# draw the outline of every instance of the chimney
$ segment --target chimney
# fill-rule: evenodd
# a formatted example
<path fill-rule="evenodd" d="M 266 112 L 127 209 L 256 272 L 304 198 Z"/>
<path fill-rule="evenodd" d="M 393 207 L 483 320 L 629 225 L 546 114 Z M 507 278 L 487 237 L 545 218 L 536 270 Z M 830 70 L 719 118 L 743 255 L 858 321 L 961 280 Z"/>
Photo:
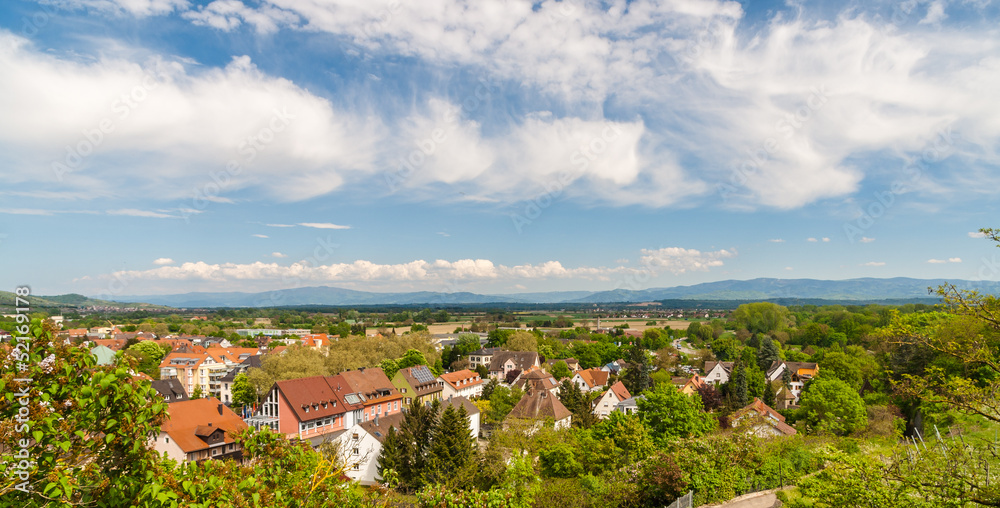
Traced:
<path fill-rule="evenodd" d="M 376 414 L 375 419 L 375 426 L 378 427 L 379 425 L 379 414 Z"/>
<path fill-rule="evenodd" d="M 218 406 L 218 412 L 220 416 L 223 415 L 223 409 L 224 405 L 221 403 L 219 403 Z"/>

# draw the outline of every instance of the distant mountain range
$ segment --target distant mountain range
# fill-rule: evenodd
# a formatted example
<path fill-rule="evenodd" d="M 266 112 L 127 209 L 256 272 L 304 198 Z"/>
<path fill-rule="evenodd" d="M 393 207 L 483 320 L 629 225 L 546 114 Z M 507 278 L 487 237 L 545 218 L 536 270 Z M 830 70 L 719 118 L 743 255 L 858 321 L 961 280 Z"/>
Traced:
<path fill-rule="evenodd" d="M 573 291 L 488 295 L 464 292 L 458 293 L 423 292 L 389 293 L 366 292 L 325 286 L 297 288 L 256 293 L 229 292 L 209 293 L 192 293 L 169 295 L 99 296 L 94 298 L 124 302 L 141 302 L 178 308 L 245 307 L 271 307 L 317 305 L 339 306 L 354 305 L 424 305 L 433 306 L 489 304 L 493 303 L 536 304 L 634 303 L 664 300 L 741 301 L 770 300 L 818 300 L 863 302 L 889 300 L 925 300 L 935 297 L 927 291 L 949 281 L 960 287 L 995 294 L 1000 293 L 1000 282 L 933 279 L 891 278 L 887 279 L 867 278 L 840 280 L 791 279 L 759 278 L 750 280 L 730 280 L 684 286 L 638 290 Z"/>

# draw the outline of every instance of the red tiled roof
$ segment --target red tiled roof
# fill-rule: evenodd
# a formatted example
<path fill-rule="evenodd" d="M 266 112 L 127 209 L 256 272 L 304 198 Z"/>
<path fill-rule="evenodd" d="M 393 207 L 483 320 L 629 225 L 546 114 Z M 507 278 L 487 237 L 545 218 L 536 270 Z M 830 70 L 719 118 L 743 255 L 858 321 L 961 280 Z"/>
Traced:
<path fill-rule="evenodd" d="M 325 376 L 313 376 L 311 377 L 301 378 L 276 382 L 279 392 L 286 400 L 295 413 L 298 421 L 306 421 L 344 413 L 347 409 L 342 398 L 337 395 Z"/>
<path fill-rule="evenodd" d="M 618 381 L 610 387 L 610 391 L 614 392 L 621 402 L 632 397 L 628 390 L 625 386 L 621 381 Z"/>
<path fill-rule="evenodd" d="M 467 369 L 455 372 L 443 374 L 440 378 L 451 386 L 457 389 L 482 383 L 483 381 L 477 372 Z"/>
<path fill-rule="evenodd" d="M 225 443 L 235 442 L 231 435 L 236 432 L 247 428 L 247 424 L 234 412 L 214 398 L 205 398 L 169 403 L 168 408 L 169 417 L 161 427 L 161 431 L 166 432 L 186 454 L 207 448 L 207 444 L 199 436 L 211 435 L 212 429 L 222 429 L 225 433 Z"/>

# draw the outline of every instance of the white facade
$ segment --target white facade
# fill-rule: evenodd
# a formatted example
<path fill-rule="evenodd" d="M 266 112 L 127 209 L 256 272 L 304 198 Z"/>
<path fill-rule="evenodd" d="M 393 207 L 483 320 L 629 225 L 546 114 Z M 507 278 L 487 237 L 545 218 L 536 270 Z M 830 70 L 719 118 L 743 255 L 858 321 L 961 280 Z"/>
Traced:
<path fill-rule="evenodd" d="M 381 441 L 369 433 L 359 424 L 355 424 L 346 432 L 341 435 L 342 455 L 346 458 L 347 468 L 345 474 L 351 479 L 359 482 L 363 485 L 374 485 L 382 479 L 377 472 L 378 468 L 377 464 L 382 450 L 382 445 Z M 388 431 L 387 425 L 384 431 Z"/>
<path fill-rule="evenodd" d="M 723 366 L 722 362 L 718 362 L 702 379 L 706 384 L 719 385 L 727 383 L 729 380 L 729 374 Z"/>
<path fill-rule="evenodd" d="M 613 390 L 608 389 L 596 402 L 592 413 L 601 419 L 605 419 L 614 411 L 616 406 L 622 401 Z"/>

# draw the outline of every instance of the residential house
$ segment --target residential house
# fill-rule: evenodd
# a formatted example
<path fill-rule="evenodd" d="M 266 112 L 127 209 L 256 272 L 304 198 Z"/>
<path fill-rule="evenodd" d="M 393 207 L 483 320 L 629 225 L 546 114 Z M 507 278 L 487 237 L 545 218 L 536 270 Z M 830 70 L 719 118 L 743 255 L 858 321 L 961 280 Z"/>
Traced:
<path fill-rule="evenodd" d="M 618 360 L 607 363 L 599 369 L 606 372 L 612 374 L 619 374 L 624 367 L 622 360 Z"/>
<path fill-rule="evenodd" d="M 766 374 L 767 381 L 784 380 L 795 399 L 793 404 L 798 404 L 799 398 L 805 383 L 815 377 L 818 373 L 819 368 L 817 363 L 807 362 L 787 362 L 780 360 L 773 361 Z"/>
<path fill-rule="evenodd" d="M 443 374 L 440 379 L 443 383 L 442 397 L 446 399 L 455 396 L 460 396 L 470 398 L 479 396 L 482 392 L 484 386 L 484 382 L 477 372 L 467 369 L 455 372 Z"/>
<path fill-rule="evenodd" d="M 151 385 L 164 399 L 168 403 L 184 401 L 189 399 L 188 395 L 180 381 L 176 379 L 151 380 Z"/>
<path fill-rule="evenodd" d="M 643 394 L 638 396 L 631 397 L 620 402 L 615 406 L 614 410 L 625 413 L 626 415 L 631 414 L 637 414 L 638 410 L 637 400 L 646 398 Z"/>
<path fill-rule="evenodd" d="M 686 380 L 679 388 L 680 391 L 686 395 L 693 395 L 699 393 L 699 390 L 706 385 L 702 378 L 697 374 L 693 374 L 691 378 Z"/>
<path fill-rule="evenodd" d="M 247 419 L 247 423 L 259 429 L 265 426 L 290 438 L 297 438 L 308 441 L 316 448 L 324 441 L 336 438 L 338 434 L 362 419 L 364 395 L 357 393 L 350 393 L 349 389 L 338 391 L 337 387 L 344 388 L 346 384 L 336 376 L 314 376 L 276 382 L 265 398 L 257 412 Z"/>
<path fill-rule="evenodd" d="M 520 376 L 512 385 L 521 389 L 526 392 L 530 390 L 545 390 L 558 397 L 558 392 L 560 385 L 552 375 L 540 369 L 536 369 Z"/>
<path fill-rule="evenodd" d="M 785 417 L 762 402 L 759 398 L 755 398 L 751 404 L 733 413 L 729 417 L 730 426 L 734 428 L 743 428 L 759 437 L 771 437 L 795 435 L 797 430 L 785 423 Z"/>
<path fill-rule="evenodd" d="M 539 356 L 537 352 L 528 352 L 498 351 L 493 356 L 489 368 L 490 375 L 500 380 L 504 380 L 509 372 L 513 370 L 519 370 L 524 371 L 540 367 Z"/>
<path fill-rule="evenodd" d="M 503 349 L 498 347 L 492 348 L 484 348 L 473 352 L 469 354 L 470 369 L 475 370 L 480 365 L 487 367 L 491 364 L 494 355 L 499 352 L 503 351 Z"/>
<path fill-rule="evenodd" d="M 568 358 L 563 360 L 566 364 L 570 371 L 574 372 L 581 369 L 581 367 L 578 360 L 574 358 Z"/>
<path fill-rule="evenodd" d="M 228 405 L 232 404 L 232 389 L 236 376 L 247 371 L 250 368 L 262 368 L 261 355 L 253 355 L 245 358 L 241 363 L 230 369 L 228 373 L 220 379 L 221 387 L 220 394 L 220 398 L 224 403 Z"/>
<path fill-rule="evenodd" d="M 603 389 L 607 385 L 609 377 L 609 372 L 595 368 L 575 372 L 571 380 L 584 393 Z"/>
<path fill-rule="evenodd" d="M 399 369 L 392 379 L 392 383 L 403 396 L 403 405 L 408 406 L 412 403 L 425 404 L 442 398 L 443 382 L 438 380 L 426 365 L 415 366 Z"/>
<path fill-rule="evenodd" d="M 797 402 L 798 398 L 786 386 L 782 385 L 775 392 L 775 408 L 783 410 L 798 407 Z"/>
<path fill-rule="evenodd" d="M 345 371 L 331 379 L 331 387 L 336 380 L 338 392 L 347 393 L 355 393 L 363 395 L 363 410 L 361 416 L 361 421 L 366 421 L 374 418 L 379 415 L 384 416 L 404 410 L 403 396 L 380 368 L 368 368 L 351 371 Z"/>
<path fill-rule="evenodd" d="M 505 425 L 524 425 L 530 428 L 538 428 L 549 422 L 557 429 L 570 427 L 572 419 L 572 413 L 561 403 L 557 397 L 547 390 L 542 389 L 538 390 L 532 389 L 525 394 L 506 417 Z"/>
<path fill-rule="evenodd" d="M 592 413 L 601 419 L 607 418 L 616 408 L 618 404 L 633 397 L 621 381 L 618 381 L 596 400 Z"/>
<path fill-rule="evenodd" d="M 242 450 L 239 444 L 235 442 L 234 434 L 248 427 L 241 418 L 215 398 L 199 399 L 173 402 L 168 405 L 168 419 L 163 423 L 154 443 L 154 449 L 158 452 L 166 452 L 169 457 L 178 461 L 197 461 L 213 459 L 242 459 Z"/>
<path fill-rule="evenodd" d="M 717 386 L 727 383 L 730 377 L 734 362 L 709 361 L 705 363 L 705 375 L 702 379 L 705 383 Z"/>
<path fill-rule="evenodd" d="M 359 422 L 353 426 L 346 432 L 339 436 L 342 451 L 347 464 L 347 469 L 344 473 L 351 479 L 357 481 L 362 485 L 370 486 L 379 483 L 382 479 L 378 472 L 377 464 L 382 451 L 382 445 L 390 428 L 394 428 L 398 431 L 405 416 L 404 413 L 397 413 L 387 416 L 380 416 L 368 421 Z"/>

